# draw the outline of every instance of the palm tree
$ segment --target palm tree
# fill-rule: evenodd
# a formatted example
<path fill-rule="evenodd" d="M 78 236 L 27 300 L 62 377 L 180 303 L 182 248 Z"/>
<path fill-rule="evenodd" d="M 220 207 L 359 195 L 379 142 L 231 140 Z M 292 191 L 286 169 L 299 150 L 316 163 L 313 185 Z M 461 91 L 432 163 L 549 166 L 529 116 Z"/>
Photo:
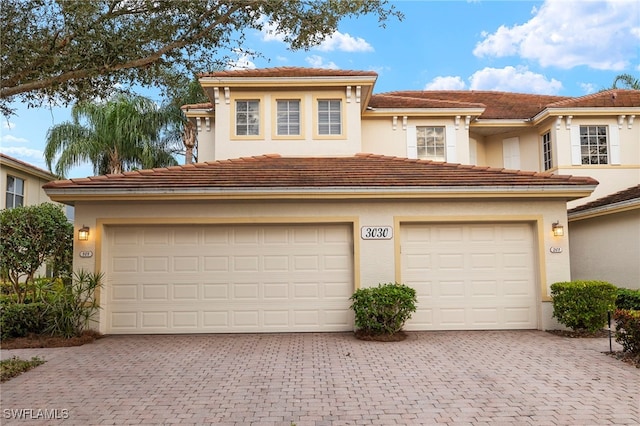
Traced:
<path fill-rule="evenodd" d="M 617 89 L 618 82 L 620 82 L 624 85 L 622 86 L 633 90 L 640 90 L 640 80 L 636 78 L 629 74 L 621 74 L 615 77 L 613 84 L 612 89 Z"/>
<path fill-rule="evenodd" d="M 141 168 L 165 167 L 177 164 L 168 142 L 162 139 L 163 130 L 175 120 L 175 115 L 159 107 L 151 100 L 141 96 L 121 94 L 104 102 L 81 102 L 74 105 L 71 114 L 72 121 L 57 125 L 48 130 L 44 157 L 49 169 L 62 177 L 74 166 L 91 161 L 95 174 L 120 173 L 124 171 Z M 53 161 L 57 157 L 55 172 L 52 167 Z"/>
<path fill-rule="evenodd" d="M 206 103 L 210 101 L 196 77 L 190 80 L 182 75 L 173 76 L 179 81 L 179 84 L 168 85 L 168 101 L 164 108 L 169 112 L 174 114 L 175 119 L 167 134 L 167 138 L 172 139 L 176 145 L 182 144 L 185 150 L 180 152 L 185 154 L 185 164 L 193 163 L 194 157 L 197 162 L 197 134 L 194 122 L 189 120 L 181 109 L 182 105 Z"/>

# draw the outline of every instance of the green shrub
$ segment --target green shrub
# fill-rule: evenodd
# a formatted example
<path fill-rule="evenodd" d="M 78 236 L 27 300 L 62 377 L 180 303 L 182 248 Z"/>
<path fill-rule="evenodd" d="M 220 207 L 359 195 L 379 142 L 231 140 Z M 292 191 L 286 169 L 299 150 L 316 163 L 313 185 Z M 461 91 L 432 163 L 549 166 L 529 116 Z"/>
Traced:
<path fill-rule="evenodd" d="M 640 310 L 627 310 L 617 309 L 614 314 L 614 318 L 616 321 L 616 331 L 615 335 L 616 341 L 622 345 L 625 352 L 630 352 L 636 354 L 640 354 Z"/>
<path fill-rule="evenodd" d="M 405 323 L 416 310 L 416 294 L 415 290 L 403 284 L 393 283 L 380 284 L 376 287 L 358 289 L 350 298 L 353 302 L 350 308 L 354 310 L 356 327 L 365 333 L 374 335 L 387 334 L 393 334 L 400 331 Z"/>
<path fill-rule="evenodd" d="M 628 310 L 640 310 L 640 289 L 636 290 L 629 289 L 623 288 L 619 288 L 617 292 L 616 302 L 615 303 L 617 309 Z"/>
<path fill-rule="evenodd" d="M 570 282 L 559 282 L 551 285 L 551 295 L 553 299 L 553 315 L 561 323 L 573 330 L 595 332 L 602 328 L 607 321 L 607 312 L 614 311 L 617 287 L 607 282 L 599 281 L 574 281 Z"/>
<path fill-rule="evenodd" d="M 38 334 L 43 333 L 48 326 L 48 317 L 45 304 L 40 302 L 24 304 L 13 301 L 5 298 L 0 305 L 0 340 L 4 340 L 10 338 L 24 337 L 33 333 Z"/>
<path fill-rule="evenodd" d="M 47 332 L 53 335 L 70 338 L 81 334 L 88 326 L 90 321 L 99 309 L 99 305 L 95 297 L 96 290 L 102 286 L 103 274 L 97 274 L 81 271 L 73 274 L 73 281 L 67 284 L 59 283 L 53 286 L 48 295 L 43 298 L 50 320 Z"/>

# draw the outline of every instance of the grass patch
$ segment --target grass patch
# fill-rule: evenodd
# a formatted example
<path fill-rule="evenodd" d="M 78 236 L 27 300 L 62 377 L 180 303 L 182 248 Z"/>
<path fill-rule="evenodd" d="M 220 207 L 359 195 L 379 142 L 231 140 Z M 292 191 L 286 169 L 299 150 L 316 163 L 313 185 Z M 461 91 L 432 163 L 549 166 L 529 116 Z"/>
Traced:
<path fill-rule="evenodd" d="M 37 357 L 32 357 L 31 360 L 24 360 L 14 356 L 12 358 L 0 361 L 0 382 L 4 382 L 23 373 L 44 363 L 45 361 Z"/>

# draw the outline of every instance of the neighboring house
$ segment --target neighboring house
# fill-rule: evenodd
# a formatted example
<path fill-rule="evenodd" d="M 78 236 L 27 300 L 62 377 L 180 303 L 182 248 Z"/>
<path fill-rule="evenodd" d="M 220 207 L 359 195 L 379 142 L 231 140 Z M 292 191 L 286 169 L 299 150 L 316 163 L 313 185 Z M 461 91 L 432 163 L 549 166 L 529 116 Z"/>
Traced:
<path fill-rule="evenodd" d="M 640 289 L 640 184 L 569 210 L 571 267 L 572 279 L 597 280 L 608 281 L 620 287 Z"/>
<path fill-rule="evenodd" d="M 57 179 L 57 176 L 49 172 L 4 154 L 0 152 L 0 182 L 1 194 L 0 209 L 12 208 L 22 206 L 37 205 L 46 202 L 51 202 L 51 200 L 42 188 L 44 184 Z"/>
<path fill-rule="evenodd" d="M 0 182 L 1 194 L 0 209 L 9 209 L 22 206 L 30 206 L 52 201 L 42 188 L 44 184 L 56 180 L 57 176 L 49 172 L 17 159 L 4 154 L 0 152 Z M 46 265 L 43 265 L 35 275 L 46 275 L 47 271 Z"/>
<path fill-rule="evenodd" d="M 617 90 L 581 98 L 490 92 L 396 92 L 373 95 L 376 72 L 291 68 L 212 72 L 199 78 L 212 103 L 182 107 L 197 129 L 199 164 L 56 182 L 44 186 L 54 200 L 76 205 L 76 222 L 90 226 L 90 239 L 76 244 L 74 267 L 105 272 L 106 285 L 101 295 L 100 332 L 111 333 L 342 331 L 354 329 L 349 297 L 355 289 L 387 282 L 403 282 L 418 290 L 418 309 L 405 328 L 415 330 L 554 328 L 549 292 L 550 284 L 571 279 L 567 205 L 583 203 L 602 187 L 591 175 L 606 182 L 607 191 L 628 188 L 638 180 L 640 125 L 633 120 L 640 111 L 640 92 Z M 562 226 L 566 235 L 554 235 L 554 225 Z"/>

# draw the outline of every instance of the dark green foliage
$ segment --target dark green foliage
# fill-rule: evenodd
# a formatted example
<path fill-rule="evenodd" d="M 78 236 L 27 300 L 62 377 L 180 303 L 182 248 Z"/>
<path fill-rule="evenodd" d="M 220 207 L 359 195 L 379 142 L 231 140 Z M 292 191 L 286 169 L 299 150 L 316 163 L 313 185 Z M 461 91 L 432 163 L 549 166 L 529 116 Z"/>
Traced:
<path fill-rule="evenodd" d="M 35 299 L 35 288 L 34 281 L 37 270 L 48 260 L 63 259 L 70 265 L 71 248 L 73 235 L 73 226 L 67 219 L 59 206 L 49 203 L 44 203 L 40 205 L 1 210 L 0 215 L 0 269 L 12 286 L 18 302 L 24 302 L 28 291 L 31 290 Z M 58 272 L 63 273 L 65 268 L 61 267 Z"/>
<path fill-rule="evenodd" d="M 391 334 L 399 332 L 405 323 L 416 310 L 416 294 L 415 290 L 403 284 L 393 283 L 380 284 L 376 287 L 358 289 L 350 298 L 353 302 L 351 306 L 355 313 L 355 323 L 357 328 L 370 335 Z"/>
<path fill-rule="evenodd" d="M 29 303 L 27 304 L 17 303 L 4 298 L 0 304 L 0 340 L 4 340 L 9 338 L 24 337 L 30 334 L 38 334 L 43 332 L 46 328 L 48 323 L 46 312 L 46 307 L 44 303 Z"/>
<path fill-rule="evenodd" d="M 598 281 L 574 281 L 570 282 L 559 282 L 551 285 L 551 295 L 553 299 L 553 315 L 561 323 L 575 331 L 582 331 L 595 332 L 602 328 L 607 321 L 607 312 L 612 312 L 615 307 L 616 294 L 617 288 L 608 282 Z"/>
<path fill-rule="evenodd" d="M 96 297 L 96 290 L 102 286 L 102 274 L 95 274 L 82 271 L 74 273 L 72 281 L 40 279 L 37 284 L 35 292 L 38 302 L 19 303 L 14 295 L 3 296 L 0 300 L 0 340 L 26 336 L 30 334 L 48 334 L 55 336 L 68 338 L 81 335 L 87 328 L 99 308 Z"/>
<path fill-rule="evenodd" d="M 136 86 L 162 88 L 175 82 L 170 78 L 176 74 L 188 75 L 222 69 L 241 53 L 248 54 L 244 41 L 247 36 L 268 26 L 277 31 L 292 49 L 307 49 L 320 43 L 334 32 L 343 18 L 364 15 L 378 16 L 382 26 L 389 18 L 403 16 L 381 0 L 346 0 L 336 1 L 314 0 L 259 0 L 253 1 L 219 0 L 140 1 L 103 0 L 2 0 L 0 9 L 2 65 L 0 76 L 0 114 L 13 114 L 11 103 L 18 100 L 32 107 L 52 103 L 69 104 L 78 101 L 108 97 L 118 90 L 129 90 Z"/>
<path fill-rule="evenodd" d="M 630 352 L 636 354 L 640 354 L 640 310 L 627 310 L 617 309 L 614 314 L 614 318 L 616 321 L 616 341 L 622 345 L 625 352 Z"/>
<path fill-rule="evenodd" d="M 81 271 L 74 274 L 72 282 L 55 289 L 44 299 L 49 319 L 49 323 L 45 331 L 52 335 L 68 338 L 78 336 L 88 327 L 89 323 L 100 307 L 96 297 L 96 290 L 102 287 L 102 280 L 103 274 L 95 274 Z"/>
<path fill-rule="evenodd" d="M 636 290 L 629 289 L 623 288 L 619 288 L 617 292 L 616 302 L 616 308 L 626 310 L 640 310 L 640 289 Z"/>

